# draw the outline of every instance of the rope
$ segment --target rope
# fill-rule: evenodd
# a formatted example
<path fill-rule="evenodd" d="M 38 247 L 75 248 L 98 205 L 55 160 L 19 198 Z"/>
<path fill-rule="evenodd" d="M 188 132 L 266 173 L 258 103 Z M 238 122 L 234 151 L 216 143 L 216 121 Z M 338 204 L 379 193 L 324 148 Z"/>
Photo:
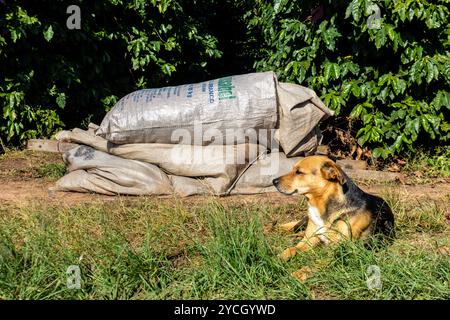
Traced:
<path fill-rule="evenodd" d="M 251 166 L 264 155 L 268 154 L 268 149 L 265 150 L 265 151 L 260 154 L 244 168 L 233 182 L 231 185 L 223 195 L 224 196 L 228 196 L 244 173 L 247 171 L 250 166 Z"/>

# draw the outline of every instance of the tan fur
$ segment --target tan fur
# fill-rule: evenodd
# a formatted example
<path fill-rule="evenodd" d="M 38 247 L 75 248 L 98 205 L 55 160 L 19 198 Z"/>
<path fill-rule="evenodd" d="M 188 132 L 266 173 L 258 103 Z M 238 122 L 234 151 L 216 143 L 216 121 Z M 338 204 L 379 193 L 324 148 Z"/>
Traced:
<path fill-rule="evenodd" d="M 295 230 L 296 226 L 300 224 L 301 220 L 295 220 L 297 221 L 293 221 L 280 225 L 279 227 L 280 229 L 286 232 L 291 232 Z"/>

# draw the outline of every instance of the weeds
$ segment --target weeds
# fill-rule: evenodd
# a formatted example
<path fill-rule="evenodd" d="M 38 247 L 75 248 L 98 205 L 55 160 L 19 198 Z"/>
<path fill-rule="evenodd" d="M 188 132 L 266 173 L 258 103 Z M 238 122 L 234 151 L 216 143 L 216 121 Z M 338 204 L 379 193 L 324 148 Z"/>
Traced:
<path fill-rule="evenodd" d="M 450 147 L 447 146 L 437 148 L 431 152 L 419 151 L 410 156 L 405 165 L 403 169 L 406 172 L 415 174 L 419 178 L 433 178 L 437 177 L 446 178 L 450 178 Z"/>
<path fill-rule="evenodd" d="M 50 163 L 46 164 L 43 164 L 36 169 L 36 172 L 35 177 L 38 178 L 47 178 L 51 180 L 56 180 L 60 178 L 65 175 L 66 171 L 66 165 L 63 163 Z"/>

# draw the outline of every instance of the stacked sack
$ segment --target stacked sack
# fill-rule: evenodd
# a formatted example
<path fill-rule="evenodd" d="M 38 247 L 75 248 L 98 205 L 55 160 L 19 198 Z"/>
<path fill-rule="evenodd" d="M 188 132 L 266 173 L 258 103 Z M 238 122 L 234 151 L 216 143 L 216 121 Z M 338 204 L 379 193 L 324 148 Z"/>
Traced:
<path fill-rule="evenodd" d="M 155 89 L 139 90 L 124 97 L 107 113 L 100 126 L 91 125 L 87 131 L 75 129 L 58 133 L 57 140 L 76 143 L 81 145 L 65 153 L 63 157 L 68 166 L 69 173 L 57 182 L 55 189 L 64 191 L 95 192 L 105 194 L 157 195 L 176 194 L 183 196 L 211 193 L 217 195 L 273 191 L 271 181 L 274 177 L 289 171 L 298 156 L 313 153 L 320 140 L 319 122 L 332 114 L 311 89 L 295 84 L 279 83 L 273 72 L 266 72 L 227 77 L 200 83 Z"/>

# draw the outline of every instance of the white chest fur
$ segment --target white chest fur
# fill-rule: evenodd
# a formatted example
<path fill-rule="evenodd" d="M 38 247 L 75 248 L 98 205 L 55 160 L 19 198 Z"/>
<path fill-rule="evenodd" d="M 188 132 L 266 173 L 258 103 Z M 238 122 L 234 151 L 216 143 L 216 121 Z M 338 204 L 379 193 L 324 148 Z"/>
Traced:
<path fill-rule="evenodd" d="M 325 235 L 326 231 L 326 227 L 324 222 L 317 208 L 313 206 L 309 206 L 308 211 L 308 215 L 309 217 L 316 226 L 317 228 L 315 232 L 318 235 L 322 242 L 327 243 L 329 242 L 326 236 Z"/>

